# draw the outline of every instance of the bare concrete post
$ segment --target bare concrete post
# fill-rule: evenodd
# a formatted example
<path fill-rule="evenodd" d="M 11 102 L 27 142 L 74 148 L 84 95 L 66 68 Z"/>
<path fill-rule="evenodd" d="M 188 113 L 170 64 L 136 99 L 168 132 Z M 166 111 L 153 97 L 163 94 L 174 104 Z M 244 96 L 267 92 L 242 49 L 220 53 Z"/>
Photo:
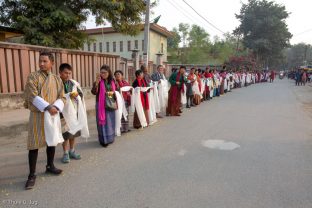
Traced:
<path fill-rule="evenodd" d="M 157 56 L 156 63 L 157 67 L 158 65 L 162 65 L 163 63 L 162 59 L 163 53 L 158 53 L 156 54 Z"/>
<path fill-rule="evenodd" d="M 138 54 L 139 50 L 137 49 L 133 49 L 132 52 L 132 57 L 133 63 L 135 70 L 139 69 L 140 65 L 139 67 L 139 58 Z"/>

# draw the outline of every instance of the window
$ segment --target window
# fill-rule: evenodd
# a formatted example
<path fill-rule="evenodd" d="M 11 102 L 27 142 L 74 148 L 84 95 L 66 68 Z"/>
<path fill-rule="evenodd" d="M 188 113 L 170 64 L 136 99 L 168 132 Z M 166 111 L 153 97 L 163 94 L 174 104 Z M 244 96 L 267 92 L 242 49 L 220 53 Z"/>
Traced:
<path fill-rule="evenodd" d="M 96 43 L 93 43 L 93 51 L 96 52 Z"/>
<path fill-rule="evenodd" d="M 131 51 L 131 41 L 128 41 L 128 51 Z"/>
<path fill-rule="evenodd" d="M 109 52 L 110 51 L 109 46 L 109 42 L 106 42 L 106 52 Z"/>
<path fill-rule="evenodd" d="M 113 52 L 116 52 L 116 42 L 113 42 Z"/>
<path fill-rule="evenodd" d="M 120 41 L 120 52 L 123 52 L 123 41 Z"/>
<path fill-rule="evenodd" d="M 163 48 L 164 50 L 163 46 L 164 46 L 162 42 L 161 44 L 161 53 L 163 53 Z"/>
<path fill-rule="evenodd" d="M 99 48 L 100 52 L 103 52 L 102 43 L 101 41 L 99 44 Z"/>
<path fill-rule="evenodd" d="M 138 49 L 138 40 L 135 40 L 135 49 Z"/>
<path fill-rule="evenodd" d="M 142 40 L 142 51 L 144 51 L 144 40 Z"/>
<path fill-rule="evenodd" d="M 88 49 L 89 52 L 91 50 L 90 46 L 91 48 L 90 43 L 88 43 L 88 47 L 87 45 Z"/>

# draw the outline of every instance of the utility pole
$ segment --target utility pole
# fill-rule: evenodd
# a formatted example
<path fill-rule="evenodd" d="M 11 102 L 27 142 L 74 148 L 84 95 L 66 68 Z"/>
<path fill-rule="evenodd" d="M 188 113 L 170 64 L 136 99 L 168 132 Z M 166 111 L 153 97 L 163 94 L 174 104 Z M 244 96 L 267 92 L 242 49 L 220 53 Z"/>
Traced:
<path fill-rule="evenodd" d="M 307 65 L 307 53 L 308 45 L 306 45 L 305 48 L 304 56 L 303 65 Z"/>
<path fill-rule="evenodd" d="M 148 62 L 149 58 L 148 56 L 149 40 L 149 35 L 150 25 L 149 21 L 150 17 L 150 0 L 146 0 L 146 12 L 145 17 L 144 34 L 144 47 L 143 56 L 144 64 L 147 68 L 148 66 Z"/>

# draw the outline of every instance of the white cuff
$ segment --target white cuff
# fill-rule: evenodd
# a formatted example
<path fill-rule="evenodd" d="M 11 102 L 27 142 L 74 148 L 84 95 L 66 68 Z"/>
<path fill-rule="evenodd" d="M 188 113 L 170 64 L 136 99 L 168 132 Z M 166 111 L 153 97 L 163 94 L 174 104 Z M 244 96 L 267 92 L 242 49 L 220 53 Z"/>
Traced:
<path fill-rule="evenodd" d="M 49 104 L 48 102 L 47 102 L 42 98 L 38 96 L 36 96 L 33 100 L 32 104 L 36 107 L 39 111 L 44 112 L 45 108 L 50 105 Z"/>
<path fill-rule="evenodd" d="M 62 111 L 64 107 L 64 101 L 63 103 L 62 99 L 57 99 L 53 104 L 54 106 L 58 108 L 59 112 L 63 112 Z"/>

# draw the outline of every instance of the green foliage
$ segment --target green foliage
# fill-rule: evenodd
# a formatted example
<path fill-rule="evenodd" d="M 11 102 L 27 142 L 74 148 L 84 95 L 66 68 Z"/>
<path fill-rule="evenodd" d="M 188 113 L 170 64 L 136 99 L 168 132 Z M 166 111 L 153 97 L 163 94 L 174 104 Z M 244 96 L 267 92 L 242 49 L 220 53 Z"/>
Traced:
<path fill-rule="evenodd" d="M 185 46 L 186 48 L 187 43 L 187 39 L 189 32 L 190 25 L 186 23 L 180 23 L 178 27 L 179 32 L 180 32 L 184 48 Z"/>
<path fill-rule="evenodd" d="M 237 38 L 230 34 L 229 33 L 225 34 L 223 40 L 216 36 L 213 42 L 210 41 L 210 36 L 205 29 L 197 25 L 191 25 L 180 23 L 178 28 L 175 28 L 171 31 L 176 35 L 168 40 L 168 49 L 169 55 L 168 59 L 169 63 L 178 64 L 178 63 L 189 64 L 214 64 L 218 65 L 223 63 L 229 60 L 229 58 L 237 53 L 238 43 Z M 182 43 L 182 48 L 181 45 L 181 41 Z"/>
<path fill-rule="evenodd" d="M 191 29 L 189 33 L 188 42 L 189 40 L 189 46 L 194 47 L 206 47 L 208 46 L 210 41 L 209 38 L 209 34 L 204 30 L 206 29 L 199 27 L 201 26 L 196 25 L 192 25 Z"/>
<path fill-rule="evenodd" d="M 145 10 L 145 5 L 144 1 L 136 0 L 52 0 L 3 0 L 0 5 L 0 23 L 6 26 L 9 26 L 19 30 L 24 33 L 24 39 L 25 43 L 55 47 L 72 48 L 78 48 L 82 46 L 87 36 L 80 30 L 84 29 L 82 25 L 90 14 L 95 16 L 97 25 L 103 24 L 107 21 L 111 23 L 114 29 L 120 32 L 132 35 L 136 34 L 140 31 L 142 19 L 141 18 Z"/>
<path fill-rule="evenodd" d="M 170 49 L 176 49 L 178 48 L 180 43 L 181 43 L 181 37 L 177 28 L 173 28 L 173 30 L 171 31 L 173 34 L 173 36 L 168 38 L 167 42 L 169 50 Z"/>
<path fill-rule="evenodd" d="M 307 44 L 303 43 L 299 43 L 299 44 L 294 45 L 287 49 L 286 53 L 287 61 L 287 68 L 290 69 L 300 66 L 305 65 L 312 65 L 312 45 Z"/>
<path fill-rule="evenodd" d="M 243 35 L 243 43 L 246 48 L 252 49 L 260 61 L 263 61 L 267 65 L 276 65 L 283 61 L 283 50 L 289 46 L 289 41 L 292 36 L 288 29 L 285 21 L 289 14 L 286 10 L 285 6 L 275 3 L 271 1 L 263 0 L 249 0 L 246 4 L 242 4 L 240 14 L 236 14 L 236 18 L 240 21 L 240 25 L 234 32 L 234 34 L 239 34 Z"/>

